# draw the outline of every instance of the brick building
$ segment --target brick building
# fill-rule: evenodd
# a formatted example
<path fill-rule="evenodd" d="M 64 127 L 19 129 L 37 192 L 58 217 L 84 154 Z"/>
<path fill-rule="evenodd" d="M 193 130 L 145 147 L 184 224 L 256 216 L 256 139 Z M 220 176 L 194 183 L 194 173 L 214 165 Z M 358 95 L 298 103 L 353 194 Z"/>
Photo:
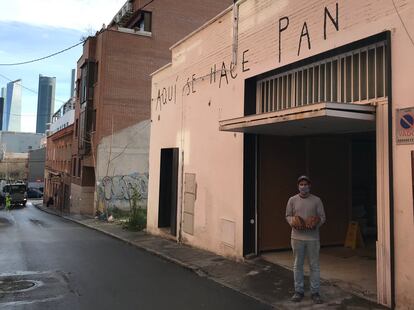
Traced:
<path fill-rule="evenodd" d="M 74 125 L 72 124 L 64 128 L 47 137 L 46 159 L 45 168 L 45 179 L 44 200 L 46 204 L 48 200 L 51 196 L 54 201 L 53 207 L 64 212 L 68 212 L 70 207 L 70 187 L 71 183 L 72 155 L 71 156 Z"/>
<path fill-rule="evenodd" d="M 102 138 L 122 129 L 150 118 L 150 73 L 169 62 L 170 54 L 169 47 L 176 41 L 191 32 L 231 4 L 231 0 L 211 0 L 207 2 L 202 0 L 184 1 L 161 0 L 144 2 L 128 0 L 109 25 L 85 41 L 82 54 L 77 64 L 77 86 L 73 152 L 73 174 L 71 190 L 72 201 L 71 212 L 90 214 L 94 213 L 94 199 L 95 185 L 98 180 L 95 176 L 96 156 L 96 149 Z M 165 92 L 165 96 L 181 96 L 181 91 L 175 91 Z"/>

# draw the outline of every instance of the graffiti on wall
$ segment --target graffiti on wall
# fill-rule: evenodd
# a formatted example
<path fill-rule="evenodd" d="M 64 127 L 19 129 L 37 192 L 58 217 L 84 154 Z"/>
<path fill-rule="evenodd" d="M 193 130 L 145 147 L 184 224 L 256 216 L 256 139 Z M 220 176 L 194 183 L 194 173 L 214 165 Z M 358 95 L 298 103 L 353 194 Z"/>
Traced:
<path fill-rule="evenodd" d="M 133 173 L 129 175 L 106 176 L 99 182 L 98 191 L 99 199 L 108 203 L 114 205 L 118 202 L 125 201 L 129 201 L 132 197 L 135 188 L 143 200 L 146 200 L 148 196 L 148 173 Z"/>
<path fill-rule="evenodd" d="M 181 82 L 184 95 L 189 96 L 197 92 L 196 81 L 205 79 L 210 81 L 210 85 L 216 84 L 220 88 L 229 85 L 229 81 L 234 80 L 238 77 L 237 69 L 243 73 L 250 70 L 250 65 L 254 59 L 250 59 L 249 48 L 241 52 L 241 67 L 236 67 L 233 62 L 227 63 L 223 61 L 219 64 L 213 64 L 210 69 L 210 72 L 205 72 L 205 75 L 201 75 L 191 74 Z M 176 86 L 180 78 L 177 76 L 174 82 L 167 86 L 160 85 L 156 92 L 157 96 L 151 99 L 156 103 L 155 110 L 160 112 L 163 106 L 171 102 L 177 103 L 177 88 L 180 89 L 180 85 Z M 330 7 L 324 6 L 323 11 L 323 23 L 322 34 L 323 40 L 328 40 L 328 31 L 340 31 L 339 17 L 339 6 L 337 1 L 334 7 Z M 286 35 L 293 36 L 292 32 L 294 27 L 290 27 L 290 22 L 295 16 L 281 16 L 278 21 L 278 62 L 282 63 L 283 42 Z M 301 54 L 302 45 L 307 46 L 308 50 L 312 50 L 312 39 L 316 36 L 306 20 L 302 24 L 301 32 L 297 34 L 298 40 L 297 57 Z"/>

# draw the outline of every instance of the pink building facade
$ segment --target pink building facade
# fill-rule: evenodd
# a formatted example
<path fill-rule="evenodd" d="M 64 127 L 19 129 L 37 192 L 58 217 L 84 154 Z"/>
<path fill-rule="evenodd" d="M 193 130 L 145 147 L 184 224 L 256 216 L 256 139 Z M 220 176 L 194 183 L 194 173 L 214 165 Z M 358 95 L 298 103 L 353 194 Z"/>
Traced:
<path fill-rule="evenodd" d="M 296 178 L 303 173 L 309 174 L 313 182 L 314 191 L 325 203 L 327 222 L 321 230 L 321 245 L 326 248 L 343 245 L 350 231 L 350 223 L 356 223 L 366 247 L 375 258 L 374 275 L 376 299 L 381 304 L 400 309 L 414 309 L 414 271 L 410 268 L 414 247 L 411 237 L 414 233 L 412 156 L 414 147 L 411 137 L 413 129 L 414 91 L 410 81 L 414 66 L 414 2 L 407 0 L 381 1 L 301 1 L 241 0 L 171 48 L 172 62 L 155 72 L 152 79 L 151 129 L 148 204 L 148 231 L 240 260 L 253 256 L 289 248 L 289 228 L 283 219 L 287 200 L 296 190 Z"/>

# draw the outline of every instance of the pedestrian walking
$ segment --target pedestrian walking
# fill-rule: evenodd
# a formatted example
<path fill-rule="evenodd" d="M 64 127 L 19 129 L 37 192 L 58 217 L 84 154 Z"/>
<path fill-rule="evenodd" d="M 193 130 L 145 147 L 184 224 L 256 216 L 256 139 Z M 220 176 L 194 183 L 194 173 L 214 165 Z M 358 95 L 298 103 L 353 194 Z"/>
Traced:
<path fill-rule="evenodd" d="M 319 229 L 326 219 L 323 204 L 320 198 L 310 193 L 311 185 L 311 181 L 308 176 L 303 175 L 298 178 L 297 182 L 299 193 L 288 200 L 286 211 L 286 217 L 287 221 L 292 228 L 291 237 L 291 243 L 294 259 L 293 274 L 294 272 L 294 286 L 295 292 L 291 299 L 294 302 L 300 302 L 304 296 L 304 264 L 305 256 L 307 256 L 310 269 L 310 285 L 311 297 L 314 302 L 318 304 L 323 303 L 320 293 L 320 269 L 319 256 L 320 246 Z"/>
<path fill-rule="evenodd" d="M 9 193 L 6 193 L 5 202 L 5 206 L 6 210 L 10 211 L 11 209 L 11 198 Z"/>

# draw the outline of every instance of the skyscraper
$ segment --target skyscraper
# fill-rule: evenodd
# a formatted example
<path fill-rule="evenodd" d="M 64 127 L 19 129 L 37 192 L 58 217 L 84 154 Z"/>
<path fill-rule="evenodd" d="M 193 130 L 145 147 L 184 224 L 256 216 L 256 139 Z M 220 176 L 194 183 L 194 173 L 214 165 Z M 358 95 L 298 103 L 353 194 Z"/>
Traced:
<path fill-rule="evenodd" d="M 1 89 L 0 100 L 0 130 L 3 130 L 3 116 L 4 106 L 6 99 L 6 90 L 3 86 Z"/>
<path fill-rule="evenodd" d="M 70 98 L 76 97 L 75 96 L 75 71 L 76 73 L 75 69 L 72 69 L 71 74 L 71 83 L 70 94 Z"/>
<path fill-rule="evenodd" d="M 22 98 L 22 94 L 21 79 L 11 82 L 7 83 L 7 88 L 6 97 L 3 114 L 3 128 L 2 126 L 3 131 L 14 131 L 19 132 L 21 129 L 21 120 Z"/>
<path fill-rule="evenodd" d="M 46 129 L 46 124 L 51 122 L 51 117 L 54 110 L 55 93 L 56 77 L 50 77 L 39 75 L 38 101 L 37 112 L 36 133 L 45 133 Z"/>
<path fill-rule="evenodd" d="M 6 89 L 7 88 L 3 87 L 1 89 L 1 96 L 0 97 L 4 98 L 5 100 L 6 96 Z"/>

